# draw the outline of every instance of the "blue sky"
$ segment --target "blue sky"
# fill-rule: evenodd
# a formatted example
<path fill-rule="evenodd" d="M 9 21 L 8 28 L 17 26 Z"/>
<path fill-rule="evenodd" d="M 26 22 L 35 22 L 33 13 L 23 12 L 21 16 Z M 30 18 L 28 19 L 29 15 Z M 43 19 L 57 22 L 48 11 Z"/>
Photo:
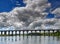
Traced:
<path fill-rule="evenodd" d="M 23 0 L 0 0 L 0 12 L 8 12 L 12 10 L 13 8 L 17 7 L 16 2 L 17 1 L 18 1 L 21 7 L 26 5 L 23 3 Z M 18 5 L 18 7 L 19 7 L 19 6 Z"/>
<path fill-rule="evenodd" d="M 48 0 L 51 4 L 52 11 L 57 8 L 60 7 L 60 0 Z M 54 16 L 54 14 L 49 13 L 47 16 L 47 18 L 53 18 Z"/>
<path fill-rule="evenodd" d="M 23 0 L 0 0 L 0 12 L 8 12 L 12 10 L 13 8 L 18 7 L 22 7 L 26 5 L 26 4 L 23 3 Z M 57 9 L 55 8 L 60 7 L 60 0 L 48 0 L 51 4 L 51 6 L 52 10 Z M 49 13 L 47 16 L 47 18 L 53 18 L 54 16 L 54 14 Z M 18 1 L 20 5 L 16 5 L 16 1 Z"/>

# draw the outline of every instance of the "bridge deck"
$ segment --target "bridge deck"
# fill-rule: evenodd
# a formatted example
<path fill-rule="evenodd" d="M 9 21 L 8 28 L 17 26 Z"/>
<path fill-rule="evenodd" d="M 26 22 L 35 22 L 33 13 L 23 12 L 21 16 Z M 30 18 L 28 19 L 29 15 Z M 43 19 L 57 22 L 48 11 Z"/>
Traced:
<path fill-rule="evenodd" d="M 32 29 L 34 30 L 0 30 L 1 31 L 55 31 L 59 30 L 60 32 L 60 29 L 44 29 L 36 30 Z"/>

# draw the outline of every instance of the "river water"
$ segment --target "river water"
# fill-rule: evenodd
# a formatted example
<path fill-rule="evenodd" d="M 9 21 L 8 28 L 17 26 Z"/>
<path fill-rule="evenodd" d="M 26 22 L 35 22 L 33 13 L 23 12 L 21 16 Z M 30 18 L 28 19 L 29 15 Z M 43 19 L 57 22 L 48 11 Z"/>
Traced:
<path fill-rule="evenodd" d="M 52 36 L 0 36 L 0 44 L 60 44 L 60 37 Z"/>

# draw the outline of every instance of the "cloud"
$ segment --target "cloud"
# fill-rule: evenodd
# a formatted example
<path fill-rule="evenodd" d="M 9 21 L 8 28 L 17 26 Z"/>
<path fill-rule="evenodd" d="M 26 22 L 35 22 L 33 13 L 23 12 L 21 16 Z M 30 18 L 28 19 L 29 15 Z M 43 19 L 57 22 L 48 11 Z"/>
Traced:
<path fill-rule="evenodd" d="M 55 14 L 56 17 L 60 17 L 60 8 L 56 8 L 53 12 L 52 10 L 52 14 Z"/>
<path fill-rule="evenodd" d="M 25 7 L 17 7 L 15 8 L 13 10 L 7 13 L 7 12 L 0 13 L 0 27 L 9 27 L 9 26 L 12 26 L 15 27 L 15 29 L 42 29 L 43 28 L 43 29 L 49 28 L 48 26 L 50 26 L 51 28 L 54 28 L 54 25 L 57 25 L 56 21 L 57 22 L 57 19 L 53 18 L 52 19 L 46 19 L 46 15 L 48 15 L 48 12 L 45 12 L 47 10 L 47 8 L 50 8 L 51 7 L 51 4 L 48 2 L 48 0 L 24 0 L 24 3 L 26 3 L 26 6 Z M 58 28 L 57 26 L 56 28 Z M 49 25 L 47 26 L 47 25 Z"/>
<path fill-rule="evenodd" d="M 39 29 L 37 28 L 42 29 L 48 29 L 48 27 L 52 29 L 52 25 L 53 27 L 57 21 L 57 19 L 53 18 L 51 19 L 42 19 L 38 20 L 38 19 L 30 24 L 29 27 L 30 28 L 36 28 Z"/>

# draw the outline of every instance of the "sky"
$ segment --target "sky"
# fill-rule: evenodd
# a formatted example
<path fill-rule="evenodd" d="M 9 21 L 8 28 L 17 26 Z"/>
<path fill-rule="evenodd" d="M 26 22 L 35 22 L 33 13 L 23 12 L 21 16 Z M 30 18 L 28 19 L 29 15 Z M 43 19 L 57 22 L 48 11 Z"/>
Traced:
<path fill-rule="evenodd" d="M 26 6 L 26 4 L 22 2 L 24 1 L 22 0 L 0 0 L 0 12 L 9 12 L 15 8 L 16 7 L 22 7 Z M 50 1 L 51 5 L 52 11 L 58 7 L 60 7 L 60 0 L 48 0 L 49 3 Z M 53 18 L 54 16 L 54 14 L 51 14 L 49 11 L 49 15 L 48 13 L 47 18 Z M 18 5 L 19 4 L 21 5 Z"/>
<path fill-rule="evenodd" d="M 52 11 L 57 8 L 60 7 L 60 0 L 48 0 L 51 4 Z M 54 14 L 48 13 L 50 14 L 46 17 L 49 18 L 53 18 L 54 16 Z"/>
<path fill-rule="evenodd" d="M 59 18 L 60 18 L 60 0 L 23 0 L 25 1 L 21 0 L 0 0 L 0 13 L 1 11 L 0 16 L 0 27 L 11 27 L 11 26 L 15 28 L 16 30 L 16 28 L 21 29 L 44 29 L 42 28 L 46 29 L 50 29 L 48 28 L 53 29 L 58 29 L 56 28 L 60 29 L 60 19 L 56 19 Z"/>
<path fill-rule="evenodd" d="M 11 10 L 18 5 L 16 5 L 17 2 L 15 1 L 18 1 L 20 5 L 20 7 L 25 6 L 25 3 L 24 5 L 23 0 L 0 0 L 0 12 L 4 12 L 7 11 L 7 12 Z M 52 10 L 53 10 L 58 7 L 60 7 L 60 0 L 48 0 L 51 4 Z M 7 10 L 7 8 L 8 8 L 8 9 Z"/>
<path fill-rule="evenodd" d="M 26 5 L 23 3 L 23 0 L 0 0 L 0 12 L 8 12 L 12 10 L 12 9 L 16 7 L 21 7 Z M 21 5 L 16 5 L 17 3 Z M 19 2 L 16 2 L 17 1 Z"/>

